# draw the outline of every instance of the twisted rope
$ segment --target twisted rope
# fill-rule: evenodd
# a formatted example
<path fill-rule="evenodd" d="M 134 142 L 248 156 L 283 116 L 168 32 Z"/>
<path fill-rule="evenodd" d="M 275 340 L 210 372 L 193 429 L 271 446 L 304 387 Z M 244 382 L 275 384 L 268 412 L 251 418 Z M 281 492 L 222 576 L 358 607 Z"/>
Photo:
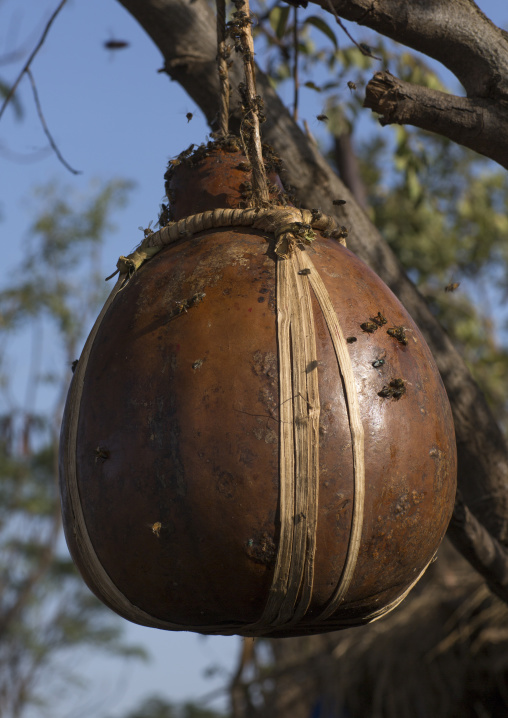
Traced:
<path fill-rule="evenodd" d="M 298 243 L 312 243 L 315 238 L 314 229 L 325 232 L 345 246 L 345 237 L 347 233 L 341 228 L 333 217 L 309 210 L 302 210 L 292 207 L 272 207 L 268 208 L 234 209 L 215 209 L 189 216 L 176 222 L 172 222 L 155 232 L 149 233 L 132 254 L 120 257 L 117 263 L 117 271 L 110 275 L 109 279 L 118 272 L 128 278 L 141 267 L 143 263 L 155 255 L 166 246 L 206 230 L 237 226 L 248 226 L 273 234 L 276 240 L 275 251 L 283 259 L 291 255 Z"/>

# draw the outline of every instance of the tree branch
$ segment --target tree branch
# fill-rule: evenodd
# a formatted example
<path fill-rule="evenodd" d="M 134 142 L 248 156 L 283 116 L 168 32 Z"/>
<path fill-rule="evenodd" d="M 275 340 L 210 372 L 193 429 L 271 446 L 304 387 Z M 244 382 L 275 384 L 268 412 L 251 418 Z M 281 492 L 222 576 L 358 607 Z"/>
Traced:
<path fill-rule="evenodd" d="M 457 77 L 470 97 L 508 100 L 508 35 L 491 22 L 472 0 L 435 0 L 429 3 L 418 0 L 331 0 L 336 13 L 343 18 L 365 26 L 439 61 Z M 330 12 L 329 0 L 311 0 L 326 11 Z"/>
<path fill-rule="evenodd" d="M 508 169 L 508 102 L 501 100 L 472 99 L 459 97 L 400 80 L 387 71 L 377 72 L 367 85 L 364 107 L 369 108 L 381 115 L 380 120 L 381 125 L 396 124 L 409 124 L 425 130 L 432 131 L 488 157 Z"/>
<path fill-rule="evenodd" d="M 471 512 L 465 504 L 460 491 L 458 490 L 453 514 L 448 531 L 448 535 L 454 545 L 468 561 L 485 579 L 491 590 L 508 604 L 508 554 L 506 550 L 485 528 Z"/>
<path fill-rule="evenodd" d="M 432 350 L 447 390 L 454 417 L 458 450 L 460 487 L 468 505 L 481 522 L 499 542 L 508 544 L 508 451 L 502 434 L 480 391 L 459 354 L 417 290 L 407 277 L 393 253 L 349 192 L 311 142 L 294 122 L 263 74 L 258 72 L 258 88 L 264 99 L 267 121 L 263 126 L 264 139 L 274 147 L 283 159 L 287 170 L 284 179 L 295 186 L 297 196 L 305 207 L 318 208 L 336 218 L 349 229 L 349 247 L 362 259 L 371 266 L 399 298 L 418 324 Z M 218 104 L 218 86 L 215 58 L 214 17 L 206 2 L 198 0 L 190 4 L 183 0 L 119 0 L 143 26 L 159 47 L 172 78 L 178 81 L 205 113 L 210 122 L 216 117 Z M 339 208 L 331 204 L 336 197 L 346 198 L 347 204 Z M 231 81 L 234 86 L 238 81 L 238 68 L 232 67 Z M 361 3 L 336 3 L 336 5 L 357 5 Z M 377 1 L 376 7 L 385 3 Z"/>
<path fill-rule="evenodd" d="M 23 76 L 29 69 L 33 60 L 42 46 L 54 21 L 66 2 L 66 0 L 61 0 L 58 6 L 51 16 L 47 24 L 39 41 L 26 62 L 7 95 L 0 109 L 0 118 L 1 118 L 7 106 L 14 95 L 17 88 Z"/>

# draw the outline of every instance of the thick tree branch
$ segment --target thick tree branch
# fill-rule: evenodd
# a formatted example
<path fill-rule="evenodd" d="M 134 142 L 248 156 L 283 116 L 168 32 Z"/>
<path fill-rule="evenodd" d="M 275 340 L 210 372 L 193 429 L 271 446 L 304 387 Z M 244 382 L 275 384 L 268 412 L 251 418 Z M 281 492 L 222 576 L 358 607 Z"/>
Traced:
<path fill-rule="evenodd" d="M 448 535 L 454 545 L 477 571 L 484 577 L 491 590 L 508 604 L 508 554 L 505 548 L 498 543 L 465 505 L 460 490 L 457 495 L 452 519 L 448 531 Z"/>
<path fill-rule="evenodd" d="M 508 105 L 508 34 L 496 26 L 486 17 L 472 0 L 434 0 L 428 3 L 417 0 L 310 0 L 333 14 L 366 26 L 437 60 L 452 71 L 465 88 L 468 99 L 436 92 L 398 80 L 387 73 L 378 73 L 368 85 L 367 106 L 383 115 L 382 124 L 396 123 L 413 125 L 442 135 L 508 167 L 508 144 L 502 140 L 508 133 L 507 109 Z"/>
<path fill-rule="evenodd" d="M 321 209 L 328 214 L 334 215 L 350 230 L 348 243 L 351 249 L 377 272 L 404 304 L 424 334 L 432 350 L 447 389 L 454 416 L 458 448 L 460 487 L 469 507 L 493 536 L 502 543 L 508 543 L 508 451 L 501 433 L 483 397 L 460 356 L 416 289 L 406 276 L 393 253 L 351 195 L 314 146 L 294 122 L 261 72 L 258 76 L 258 88 L 264 99 L 267 121 L 263 128 L 264 139 L 274 146 L 285 162 L 287 173 L 283 178 L 296 187 L 296 192 L 304 207 Z M 209 6 L 202 0 L 189 4 L 184 0 L 118 0 L 132 13 L 158 45 L 165 59 L 165 66 L 203 110 L 210 122 L 215 118 L 218 105 L 218 85 L 215 60 L 214 18 Z M 335 198 L 346 198 L 347 204 L 340 209 L 332 204 Z M 237 82 L 237 69 L 232 68 L 232 84 Z"/>
<path fill-rule="evenodd" d="M 502 100 L 494 101 L 483 99 L 462 98 L 400 80 L 387 71 L 376 73 L 367 86 L 364 106 L 378 113 L 381 125 L 394 124 L 409 124 L 441 135 L 492 159 L 508 169 L 508 102 Z"/>
<path fill-rule="evenodd" d="M 365 26 L 439 61 L 457 77 L 470 97 L 508 100 L 508 39 L 506 34 L 486 17 L 472 0 L 429 0 L 425 2 L 418 0 L 331 0 L 338 16 Z M 329 0 L 312 0 L 326 11 L 330 12 Z"/>

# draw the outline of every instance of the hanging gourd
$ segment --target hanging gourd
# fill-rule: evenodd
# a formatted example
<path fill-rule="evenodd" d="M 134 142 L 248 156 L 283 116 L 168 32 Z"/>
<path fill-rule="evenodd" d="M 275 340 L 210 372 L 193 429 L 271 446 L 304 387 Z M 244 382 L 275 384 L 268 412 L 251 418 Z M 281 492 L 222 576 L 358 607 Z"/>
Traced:
<path fill-rule="evenodd" d="M 252 636 L 287 636 L 317 633 L 373 621 L 399 604 L 432 561 L 451 517 L 455 491 L 456 457 L 452 415 L 436 365 L 419 330 L 395 296 L 372 271 L 344 246 L 346 231 L 318 210 L 299 210 L 289 204 L 276 173 L 280 162 L 269 147 L 261 153 L 251 47 L 248 43 L 248 5 L 234 17 L 247 71 L 242 94 L 245 115 L 242 139 L 229 137 L 223 108 L 221 139 L 184 152 L 168 170 L 166 186 L 171 216 L 159 232 L 149 232 L 136 252 L 118 261 L 120 276 L 84 347 L 72 380 L 63 421 L 60 464 L 64 524 L 69 548 L 86 582 L 102 601 L 130 621 L 163 629 Z"/>

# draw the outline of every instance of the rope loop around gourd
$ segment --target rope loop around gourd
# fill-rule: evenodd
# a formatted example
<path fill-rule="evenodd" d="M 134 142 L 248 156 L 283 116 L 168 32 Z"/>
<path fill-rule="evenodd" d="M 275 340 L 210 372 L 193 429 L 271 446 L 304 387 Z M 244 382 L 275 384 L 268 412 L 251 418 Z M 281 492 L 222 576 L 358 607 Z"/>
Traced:
<path fill-rule="evenodd" d="M 167 246 L 206 230 L 237 226 L 250 227 L 273 234 L 276 240 L 275 249 L 276 254 L 283 259 L 290 256 L 298 244 L 311 244 L 316 237 L 313 230 L 317 230 L 346 246 L 347 231 L 332 217 L 315 210 L 300 209 L 293 207 L 278 207 L 239 209 L 215 209 L 192 215 L 175 222 L 171 222 L 157 231 L 148 234 L 134 252 L 126 256 L 120 256 L 117 265 L 117 272 L 113 273 L 108 279 L 118 272 L 127 279 L 149 259 Z"/>

